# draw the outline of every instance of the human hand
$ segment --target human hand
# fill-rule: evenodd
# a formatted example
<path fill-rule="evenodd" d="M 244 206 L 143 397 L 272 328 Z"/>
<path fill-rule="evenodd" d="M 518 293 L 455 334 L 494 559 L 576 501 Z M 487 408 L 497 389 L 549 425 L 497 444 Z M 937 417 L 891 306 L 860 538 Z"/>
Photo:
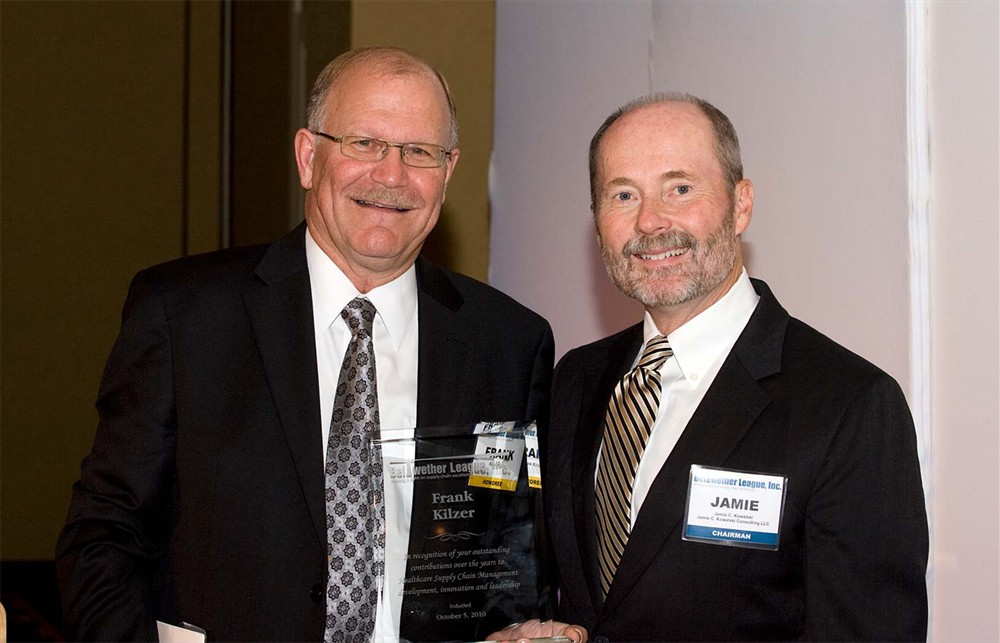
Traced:
<path fill-rule="evenodd" d="M 513 624 L 488 636 L 487 641 L 501 641 L 507 643 L 530 643 L 531 638 L 563 636 L 575 643 L 586 643 L 588 636 L 586 629 L 578 625 L 571 625 L 556 621 L 540 621 L 536 618 L 525 622 Z"/>

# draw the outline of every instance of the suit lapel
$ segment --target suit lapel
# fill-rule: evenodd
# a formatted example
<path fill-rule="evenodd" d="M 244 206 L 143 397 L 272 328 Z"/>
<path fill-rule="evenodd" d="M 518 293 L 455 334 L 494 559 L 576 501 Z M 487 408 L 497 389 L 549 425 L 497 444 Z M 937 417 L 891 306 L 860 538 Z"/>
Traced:
<path fill-rule="evenodd" d="M 458 313 L 465 300 L 440 267 L 418 256 L 416 264 L 418 291 L 418 315 L 419 321 L 417 419 L 419 426 L 451 425 L 463 416 L 471 373 L 475 342 L 471 324 L 462 324 Z"/>
<path fill-rule="evenodd" d="M 597 555 L 595 491 L 595 479 L 597 458 L 603 437 L 604 421 L 609 400 L 617 383 L 630 368 L 642 344 L 642 325 L 638 324 L 617 336 L 608 344 L 606 354 L 589 361 L 588 371 L 581 376 L 579 411 L 577 429 L 574 433 L 571 473 L 574 526 L 578 551 L 578 560 L 596 562 L 582 566 L 583 577 L 596 613 L 603 600 L 596 563 Z"/>
<path fill-rule="evenodd" d="M 604 606 L 605 615 L 615 609 L 627 595 L 637 580 L 669 541 L 681 539 L 679 531 L 685 510 L 689 472 L 692 464 L 722 466 L 771 399 L 757 381 L 780 371 L 781 351 L 788 316 L 762 282 L 754 280 L 753 284 L 761 298 L 750 320 L 652 485 L 643 504 Z"/>
<path fill-rule="evenodd" d="M 305 224 L 271 245 L 255 271 L 264 285 L 245 294 L 244 299 L 268 382 L 319 542 L 326 546 L 323 461 L 324 453 L 320 431 L 318 378 L 313 315 L 310 284 L 304 249 Z"/>

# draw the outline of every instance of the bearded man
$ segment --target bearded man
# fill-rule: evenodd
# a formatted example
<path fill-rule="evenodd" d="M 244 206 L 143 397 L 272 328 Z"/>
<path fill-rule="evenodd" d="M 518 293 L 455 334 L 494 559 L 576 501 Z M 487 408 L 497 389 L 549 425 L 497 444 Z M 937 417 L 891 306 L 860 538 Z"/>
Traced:
<path fill-rule="evenodd" d="M 587 627 L 594 641 L 743 640 L 925 640 L 927 620 L 925 575 L 928 547 L 927 523 L 912 419 L 902 392 L 891 376 L 786 313 L 765 283 L 747 276 L 739 239 L 750 223 L 755 190 L 743 176 L 738 139 L 729 118 L 706 101 L 685 94 L 638 98 L 612 114 L 597 131 L 590 146 L 592 209 L 606 270 L 621 291 L 644 304 L 645 320 L 622 332 L 569 352 L 558 364 L 554 378 L 546 482 L 546 511 L 560 586 L 560 619 Z"/>

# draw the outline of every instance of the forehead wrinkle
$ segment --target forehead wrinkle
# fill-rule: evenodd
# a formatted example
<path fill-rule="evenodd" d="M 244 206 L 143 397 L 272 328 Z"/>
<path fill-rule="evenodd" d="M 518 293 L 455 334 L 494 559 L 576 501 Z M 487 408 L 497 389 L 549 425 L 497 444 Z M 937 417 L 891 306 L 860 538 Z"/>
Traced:
<path fill-rule="evenodd" d="M 447 97 L 435 77 L 419 70 L 407 71 L 380 70 L 377 65 L 374 69 L 362 66 L 347 70 L 329 87 L 323 117 L 323 125 L 332 129 L 348 130 L 337 135 L 353 135 L 395 142 L 409 142 L 431 143 L 448 149 L 447 142 L 439 143 L 434 139 L 449 139 L 450 115 L 447 108 Z M 415 120 L 421 127 L 426 126 L 442 132 L 426 132 L 403 141 L 395 140 L 391 130 Z M 387 92 L 384 86 L 389 83 L 403 83 L 399 92 L 408 95 L 409 101 L 404 104 L 397 95 Z M 438 117 L 443 120 L 438 123 L 430 122 Z M 415 109 L 415 103 L 424 109 Z"/>
<path fill-rule="evenodd" d="M 339 135 L 342 136 L 359 136 L 391 142 L 400 142 L 405 143 L 416 142 L 431 143 L 434 141 L 422 140 L 409 140 L 413 137 L 408 136 L 406 141 L 393 140 L 399 136 L 393 136 L 395 130 L 402 128 L 410 129 L 414 124 L 412 115 L 402 113 L 397 110 L 384 108 L 374 108 L 358 114 L 352 114 L 348 124 L 343 121 L 334 129 L 349 130 Z M 422 135 L 416 135 L 416 138 L 437 138 L 428 130 Z M 424 126 L 428 123 L 422 123 L 417 126 Z M 435 146 L 442 144 L 434 142 Z"/>

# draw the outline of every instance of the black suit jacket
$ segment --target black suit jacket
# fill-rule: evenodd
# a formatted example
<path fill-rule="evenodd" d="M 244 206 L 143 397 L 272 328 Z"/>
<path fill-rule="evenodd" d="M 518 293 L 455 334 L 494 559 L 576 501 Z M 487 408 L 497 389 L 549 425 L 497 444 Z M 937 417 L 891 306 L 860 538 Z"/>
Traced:
<path fill-rule="evenodd" d="M 556 368 L 545 484 L 548 522 L 560 579 L 562 619 L 589 627 L 593 640 L 629 641 L 706 640 L 925 640 L 927 609 L 925 579 L 928 533 L 912 420 L 900 387 L 887 374 L 787 314 L 763 282 L 752 281 L 761 301 L 653 484 L 643 504 L 609 593 L 603 600 L 597 575 L 594 478 L 606 407 L 615 384 L 630 367 L 642 344 L 642 324 L 568 353 Z M 778 552 L 681 541 L 681 533 L 691 464 L 784 475 L 789 479 Z"/>
<path fill-rule="evenodd" d="M 207 629 L 211 640 L 321 640 L 324 628 L 326 551 L 323 457 L 318 385 L 311 296 L 302 226 L 273 244 L 186 258 L 143 271 L 134 280 L 124 308 L 121 331 L 105 369 L 97 405 L 100 422 L 92 452 L 84 461 L 56 552 L 66 616 L 75 636 L 100 640 L 155 639 L 154 620 L 190 622 Z M 553 355 L 552 333 L 546 321 L 492 288 L 418 258 L 418 423 L 426 426 L 547 417 Z"/>

